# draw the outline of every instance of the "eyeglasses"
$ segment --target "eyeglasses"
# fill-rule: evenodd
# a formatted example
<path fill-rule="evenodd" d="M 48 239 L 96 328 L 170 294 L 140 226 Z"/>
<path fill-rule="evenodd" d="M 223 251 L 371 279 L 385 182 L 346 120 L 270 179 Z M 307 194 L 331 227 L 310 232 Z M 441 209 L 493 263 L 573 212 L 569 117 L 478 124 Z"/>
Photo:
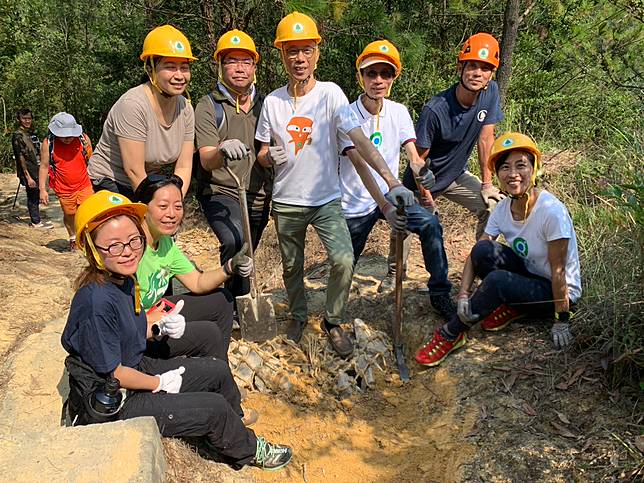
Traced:
<path fill-rule="evenodd" d="M 112 256 L 120 256 L 124 251 L 126 246 L 130 247 L 132 251 L 140 250 L 144 243 L 144 237 L 140 235 L 134 237 L 127 243 L 118 242 L 114 243 L 107 247 L 103 247 L 96 245 L 95 246 L 100 249 L 108 253 Z"/>
<path fill-rule="evenodd" d="M 306 47 L 292 47 L 286 50 L 286 55 L 287 59 L 291 60 L 295 60 L 300 52 L 304 55 L 304 57 L 308 59 L 312 57 L 317 48 L 308 46 Z"/>
<path fill-rule="evenodd" d="M 390 69 L 385 69 L 379 70 L 373 69 L 369 69 L 365 71 L 365 76 L 370 79 L 375 79 L 379 76 L 384 80 L 388 80 L 394 78 L 394 72 Z"/>
<path fill-rule="evenodd" d="M 248 68 L 253 66 L 256 63 L 251 59 L 229 59 L 231 60 L 226 60 L 222 62 L 223 65 L 227 67 L 234 66 L 240 66 L 244 68 Z"/>

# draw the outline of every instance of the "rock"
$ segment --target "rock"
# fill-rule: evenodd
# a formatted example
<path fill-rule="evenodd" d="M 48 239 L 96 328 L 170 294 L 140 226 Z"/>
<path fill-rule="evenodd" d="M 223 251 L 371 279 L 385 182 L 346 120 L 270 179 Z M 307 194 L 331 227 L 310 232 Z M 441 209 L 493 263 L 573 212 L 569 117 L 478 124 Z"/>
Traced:
<path fill-rule="evenodd" d="M 240 362 L 238 366 L 233 371 L 235 377 L 239 379 L 249 386 L 251 385 L 253 381 L 254 373 L 250 367 L 244 362 Z"/>
<path fill-rule="evenodd" d="M 264 362 L 263 358 L 254 350 L 250 350 L 244 359 L 246 363 L 252 371 L 256 372 L 258 369 Z"/>

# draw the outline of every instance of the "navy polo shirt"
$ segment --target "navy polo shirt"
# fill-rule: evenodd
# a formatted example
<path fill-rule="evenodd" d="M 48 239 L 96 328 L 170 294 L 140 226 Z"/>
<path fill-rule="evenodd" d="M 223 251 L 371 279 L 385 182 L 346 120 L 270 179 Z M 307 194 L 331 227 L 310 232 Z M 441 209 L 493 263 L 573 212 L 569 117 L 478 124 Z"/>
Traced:
<path fill-rule="evenodd" d="M 495 81 L 490 81 L 487 89 L 480 92 L 474 105 L 466 108 L 460 105 L 456 97 L 456 84 L 433 97 L 423 108 L 416 127 L 417 145 L 421 149 L 429 149 L 430 168 L 436 177 L 436 184 L 431 190 L 432 194 L 439 194 L 444 190 L 465 171 L 470 154 L 477 141 L 483 125 L 496 124 L 503 120 L 498 87 Z M 410 189 L 416 189 L 411 169 L 407 168 L 404 177 L 404 183 Z"/>
<path fill-rule="evenodd" d="M 78 356 L 99 374 L 111 374 L 119 364 L 129 367 L 136 367 L 142 359 L 146 346 L 147 319 L 144 310 L 137 316 L 134 309 L 134 284 L 132 278 L 126 278 L 122 286 L 109 282 L 103 284 L 93 283 L 85 286 L 77 291 L 72 301 L 67 322 L 61 338 L 62 345 L 68 353 Z"/>

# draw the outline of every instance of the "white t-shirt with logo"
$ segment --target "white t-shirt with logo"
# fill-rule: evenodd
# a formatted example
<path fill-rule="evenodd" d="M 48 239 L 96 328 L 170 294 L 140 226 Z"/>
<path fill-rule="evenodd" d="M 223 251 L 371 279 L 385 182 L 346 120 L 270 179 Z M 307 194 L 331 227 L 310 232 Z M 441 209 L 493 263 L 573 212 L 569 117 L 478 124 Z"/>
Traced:
<path fill-rule="evenodd" d="M 339 131 L 342 109 L 348 105 L 348 100 L 340 87 L 331 82 L 316 81 L 313 89 L 304 96 L 295 99 L 290 96 L 285 86 L 270 93 L 265 99 L 258 122 L 255 138 L 260 142 L 267 143 L 273 141 L 275 145 L 283 146 L 287 154 L 287 162 L 275 167 L 275 177 L 272 197 L 275 202 L 309 207 L 320 206 L 341 196 L 338 175 L 339 152 L 338 148 L 341 137 L 344 144 L 346 135 Z"/>
<path fill-rule="evenodd" d="M 384 98 L 379 121 L 377 115 L 372 115 L 364 106 L 360 98 L 355 101 L 349 107 L 357 117 L 364 133 L 371 141 L 382 156 L 395 177 L 398 177 L 401 145 L 416 139 L 414 127 L 410 114 L 405 106 Z M 342 155 L 340 162 L 340 185 L 342 193 L 342 207 L 346 218 L 355 218 L 369 214 L 376 208 L 377 204 L 367 190 L 349 158 Z M 388 185 L 376 171 L 369 167 L 372 175 L 382 192 L 387 193 Z M 349 140 L 340 146 L 342 151 L 354 145 Z"/>
<path fill-rule="evenodd" d="M 511 198 L 507 197 L 500 201 L 490 216 L 485 231 L 488 235 L 495 237 L 502 234 L 512 248 L 514 252 L 524 260 L 526 267 L 530 272 L 548 279 L 552 280 L 551 268 L 548 259 L 548 242 L 560 239 L 569 239 L 565 270 L 569 296 L 573 302 L 577 301 L 581 295 L 581 278 L 576 236 L 571 218 L 565 205 L 549 192 L 542 190 L 534 206 L 525 223 L 513 219 L 510 208 Z"/>

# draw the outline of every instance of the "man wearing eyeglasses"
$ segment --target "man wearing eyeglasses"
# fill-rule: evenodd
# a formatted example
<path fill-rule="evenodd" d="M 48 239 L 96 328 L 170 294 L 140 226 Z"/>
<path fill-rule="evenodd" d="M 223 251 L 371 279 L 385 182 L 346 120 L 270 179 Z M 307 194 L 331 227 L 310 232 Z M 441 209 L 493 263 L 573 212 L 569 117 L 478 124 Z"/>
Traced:
<path fill-rule="evenodd" d="M 256 65 L 260 58 L 252 38 L 245 33 L 236 29 L 225 33 L 218 41 L 214 57 L 218 64 L 218 81 L 214 90 L 199 101 L 195 111 L 196 146 L 198 150 L 200 163 L 197 171 L 197 196 L 207 220 L 220 243 L 220 261 L 222 266 L 240 250 L 244 241 L 236 182 L 224 168 L 225 163 L 241 179 L 245 177 L 252 241 L 254 248 L 258 245 L 263 231 L 268 221 L 272 186 L 272 169 L 264 167 L 255 161 L 259 143 L 253 139 L 263 99 L 256 89 L 255 82 Z M 236 297 L 249 293 L 249 280 L 236 275 L 226 282 L 226 286 Z"/>
<path fill-rule="evenodd" d="M 442 228 L 437 216 L 416 203 L 406 208 L 404 217 L 399 217 L 392 202 L 385 197 L 388 186 L 369 169 L 351 144 L 344 144 L 342 151 L 348 155 L 340 160 L 340 180 L 342 192 L 342 205 L 351 236 L 356 264 L 366 244 L 367 239 L 378 219 L 387 219 L 395 231 L 408 231 L 419 236 L 425 267 L 430 276 L 428 284 L 431 305 L 446 321 L 457 311 L 450 297 L 451 284 L 448 279 L 448 260 L 444 249 Z M 364 92 L 350 107 L 358 119 L 362 130 L 382 155 L 396 177 L 399 169 L 401 145 L 409 158 L 409 165 L 419 189 L 428 190 L 435 184 L 434 176 L 416 150 L 416 135 L 411 117 L 405 105 L 388 100 L 394 80 L 400 75 L 402 65 L 398 49 L 388 40 L 378 40 L 367 45 L 356 61 L 357 79 Z M 369 187 L 369 183 L 376 183 L 375 189 Z M 367 174 L 359 173 L 367 169 Z"/>
<path fill-rule="evenodd" d="M 390 194 L 404 198 L 406 204 L 413 202 L 413 194 L 401 185 L 391 173 L 384 161 L 362 133 L 345 115 L 350 112 L 346 96 L 337 84 L 315 80 L 314 73 L 320 55 L 318 45 L 321 41 L 315 21 L 303 13 L 295 12 L 283 18 L 278 25 L 274 44 L 279 50 L 289 78 L 288 84 L 274 91 L 265 98 L 255 138 L 262 143 L 257 160 L 266 167 L 274 166 L 275 176 L 273 195 L 273 211 L 283 265 L 283 277 L 288 296 L 291 319 L 287 331 L 288 338 L 299 342 L 308 320 L 306 297 L 304 286 L 304 249 L 307 226 L 313 225 L 326 251 L 330 265 L 324 319 L 321 326 L 336 353 L 344 358 L 353 352 L 352 342 L 341 326 L 349 294 L 353 272 L 353 253 L 350 236 L 342 211 L 338 170 L 340 141 L 359 132 L 361 138 L 354 143 L 367 162 L 375 166 L 378 174 L 386 179 Z"/>

